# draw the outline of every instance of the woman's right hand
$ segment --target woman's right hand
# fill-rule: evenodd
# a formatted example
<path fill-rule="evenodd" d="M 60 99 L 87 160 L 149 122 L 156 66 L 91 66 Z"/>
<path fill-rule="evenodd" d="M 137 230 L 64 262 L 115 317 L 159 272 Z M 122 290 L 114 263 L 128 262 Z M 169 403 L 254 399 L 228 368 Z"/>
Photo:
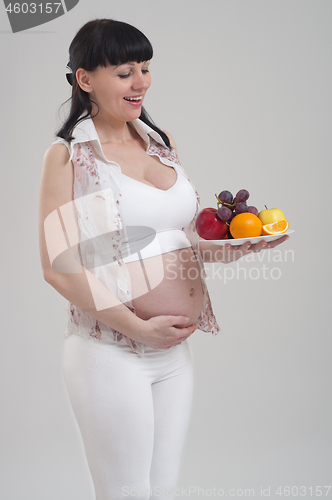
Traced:
<path fill-rule="evenodd" d="M 141 338 L 141 342 L 155 349 L 167 349 L 184 341 L 197 329 L 196 325 L 183 326 L 188 323 L 188 318 L 184 316 L 160 315 L 161 316 L 156 316 L 144 321 L 144 332 L 143 329 L 140 336 Z"/>

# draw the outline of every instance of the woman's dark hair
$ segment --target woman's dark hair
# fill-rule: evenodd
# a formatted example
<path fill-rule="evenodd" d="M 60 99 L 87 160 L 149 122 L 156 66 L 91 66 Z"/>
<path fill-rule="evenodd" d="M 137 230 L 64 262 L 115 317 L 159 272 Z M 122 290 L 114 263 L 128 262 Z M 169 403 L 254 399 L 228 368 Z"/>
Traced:
<path fill-rule="evenodd" d="M 92 105 L 88 93 L 81 89 L 76 79 L 76 72 L 79 67 L 92 72 L 99 66 L 116 65 L 134 61 L 139 63 L 150 60 L 153 55 L 153 49 L 151 43 L 141 31 L 129 24 L 111 19 L 96 19 L 85 24 L 76 34 L 69 47 L 69 61 L 67 67 L 73 72 L 66 77 L 72 86 L 71 106 L 68 118 L 56 135 L 63 138 L 69 142 L 75 138 L 71 135 L 75 126 L 81 121 L 88 118 L 92 111 Z M 156 126 L 142 106 L 140 119 L 158 133 L 162 138 L 167 146 L 171 148 L 168 136 Z"/>

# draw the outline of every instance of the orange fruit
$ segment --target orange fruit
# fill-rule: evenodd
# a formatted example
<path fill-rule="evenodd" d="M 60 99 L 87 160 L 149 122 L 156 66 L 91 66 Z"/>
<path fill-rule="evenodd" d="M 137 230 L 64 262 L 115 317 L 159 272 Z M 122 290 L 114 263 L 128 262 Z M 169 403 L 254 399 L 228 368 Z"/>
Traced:
<path fill-rule="evenodd" d="M 233 238 L 247 238 L 261 236 L 262 230 L 262 224 L 260 220 L 257 216 L 253 214 L 248 212 L 244 212 L 235 216 L 231 221 L 229 229 Z"/>
<path fill-rule="evenodd" d="M 286 219 L 282 219 L 278 221 L 271 224 L 263 225 L 262 228 L 262 233 L 265 235 L 272 235 L 285 233 L 289 228 L 289 224 L 287 220 Z"/>

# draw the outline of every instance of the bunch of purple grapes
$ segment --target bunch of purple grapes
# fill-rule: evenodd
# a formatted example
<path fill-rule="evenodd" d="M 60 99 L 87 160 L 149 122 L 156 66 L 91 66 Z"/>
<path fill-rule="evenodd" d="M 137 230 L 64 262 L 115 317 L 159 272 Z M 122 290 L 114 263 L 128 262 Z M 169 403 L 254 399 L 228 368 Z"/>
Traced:
<path fill-rule="evenodd" d="M 215 195 L 218 201 L 217 206 L 217 214 L 220 219 L 226 222 L 230 222 L 235 216 L 241 213 L 249 212 L 257 216 L 259 212 L 255 206 L 248 206 L 247 202 L 250 195 L 248 191 L 244 189 L 239 190 L 234 199 L 231 192 L 226 190 L 222 191 L 219 195 Z"/>

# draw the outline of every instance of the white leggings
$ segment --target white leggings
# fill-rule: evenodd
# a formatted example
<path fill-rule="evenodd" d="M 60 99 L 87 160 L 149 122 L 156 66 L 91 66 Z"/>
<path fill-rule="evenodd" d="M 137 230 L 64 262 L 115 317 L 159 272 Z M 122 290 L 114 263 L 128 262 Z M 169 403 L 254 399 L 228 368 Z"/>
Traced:
<path fill-rule="evenodd" d="M 115 500 L 127 498 L 153 499 L 157 498 L 161 500 L 173 498 L 172 492 L 176 489 L 181 456 L 190 418 L 193 392 L 193 368 L 188 342 L 164 350 L 147 347 L 143 356 L 139 357 L 125 344 L 89 339 L 73 334 L 65 338 L 63 362 L 64 379 L 72 407 L 79 426 L 89 467 L 96 492 L 96 500 Z"/>

